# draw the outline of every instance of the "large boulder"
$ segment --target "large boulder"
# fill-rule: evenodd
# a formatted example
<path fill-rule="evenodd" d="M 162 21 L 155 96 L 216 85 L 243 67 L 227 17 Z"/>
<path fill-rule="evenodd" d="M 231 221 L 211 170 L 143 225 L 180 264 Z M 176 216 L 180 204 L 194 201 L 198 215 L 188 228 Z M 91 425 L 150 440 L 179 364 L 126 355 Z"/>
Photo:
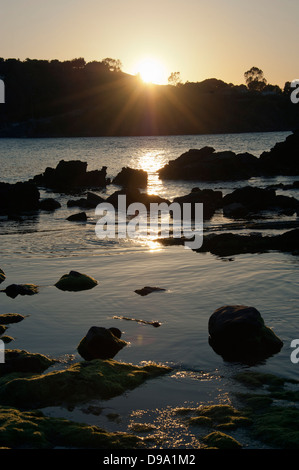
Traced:
<path fill-rule="evenodd" d="M 35 211 L 39 209 L 39 204 L 40 194 L 38 190 L 35 185 L 27 182 L 19 182 L 12 184 L 0 182 L 0 214 L 5 214 L 25 212 Z"/>
<path fill-rule="evenodd" d="M 107 167 L 103 166 L 101 170 L 87 171 L 87 163 L 79 160 L 74 160 L 66 161 L 62 160 L 57 164 L 56 168 L 47 167 L 44 173 L 35 176 L 31 181 L 38 186 L 49 188 L 58 191 L 67 191 L 84 188 L 94 187 L 96 188 L 101 187 L 105 187 L 107 183 L 106 174 Z"/>
<path fill-rule="evenodd" d="M 123 167 L 122 169 L 112 181 L 113 184 L 122 186 L 128 188 L 134 187 L 137 188 L 146 188 L 147 184 L 148 176 L 147 172 L 141 169 L 135 169 L 127 167 Z"/>
<path fill-rule="evenodd" d="M 284 140 L 286 141 L 276 143 L 274 147 L 269 151 L 263 152 L 260 156 L 260 162 L 261 168 L 263 173 L 267 175 L 299 175 L 299 161 L 298 157 L 299 151 L 299 130 L 296 130 L 290 135 Z"/>
<path fill-rule="evenodd" d="M 127 343 L 120 339 L 121 335 L 121 331 L 116 328 L 105 329 L 107 328 L 94 326 L 89 329 L 86 335 L 80 342 L 77 348 L 78 352 L 85 360 L 89 361 L 95 359 L 112 359 L 121 349 L 127 345 Z"/>
<path fill-rule="evenodd" d="M 270 328 L 266 326 L 260 313 L 256 308 L 240 305 L 228 305 L 217 309 L 211 316 L 208 323 L 209 337 L 209 343 L 216 353 L 222 356 L 224 360 L 249 363 L 253 363 L 267 358 L 281 350 L 283 343 Z"/>
<path fill-rule="evenodd" d="M 211 147 L 204 147 L 200 149 L 191 149 L 183 154 L 175 160 L 172 160 L 158 171 L 159 175 L 161 179 L 211 181 L 216 181 L 243 180 L 252 177 L 256 172 L 256 164 L 258 164 L 258 160 L 256 157 L 242 154 L 240 156 L 231 151 L 215 152 L 215 149 Z"/>

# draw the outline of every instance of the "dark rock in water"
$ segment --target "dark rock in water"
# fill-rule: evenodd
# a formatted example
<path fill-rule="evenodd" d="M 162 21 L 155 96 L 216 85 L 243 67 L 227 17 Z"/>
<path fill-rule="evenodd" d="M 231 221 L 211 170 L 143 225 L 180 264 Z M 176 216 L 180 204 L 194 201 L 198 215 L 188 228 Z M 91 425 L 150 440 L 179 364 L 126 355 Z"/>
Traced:
<path fill-rule="evenodd" d="M 103 197 L 102 197 L 96 194 L 91 192 L 87 192 L 87 196 L 86 201 L 88 205 L 90 208 L 94 208 L 99 204 L 106 201 L 105 200 Z"/>
<path fill-rule="evenodd" d="M 161 179 L 187 180 L 210 181 L 219 181 L 240 180 L 247 179 L 253 176 L 256 171 L 253 167 L 253 161 L 258 164 L 257 158 L 248 154 L 244 158 L 244 154 L 239 156 L 230 151 L 222 152 L 215 152 L 215 149 L 211 147 L 204 147 L 200 149 L 192 149 L 178 157 L 176 160 L 172 160 L 162 168 L 158 172 Z"/>
<path fill-rule="evenodd" d="M 142 296 L 145 296 L 153 292 L 157 292 L 164 291 L 167 289 L 156 287 L 146 286 L 141 289 L 135 290 L 135 294 L 136 293 Z"/>
<path fill-rule="evenodd" d="M 0 335 L 1 335 L 6 331 L 7 327 L 5 325 L 1 325 L 0 323 Z"/>
<path fill-rule="evenodd" d="M 5 290 L 2 292 L 5 292 L 7 296 L 12 297 L 10 298 L 15 298 L 19 295 L 33 295 L 39 293 L 38 286 L 37 286 L 33 284 L 19 284 L 21 285 L 16 284 L 12 284 L 12 285 L 7 286 Z"/>
<path fill-rule="evenodd" d="M 58 201 L 53 198 L 47 198 L 42 200 L 41 200 L 39 204 L 39 208 L 42 210 L 49 211 L 53 211 L 61 207 L 61 205 Z"/>
<path fill-rule="evenodd" d="M 58 289 L 65 291 L 77 291 L 86 290 L 90 289 L 94 287 L 98 284 L 98 281 L 91 277 L 85 274 L 80 273 L 76 271 L 71 271 L 67 274 L 63 275 L 60 279 L 55 285 Z"/>
<path fill-rule="evenodd" d="M 107 328 L 93 326 L 89 330 L 84 338 L 80 342 L 77 349 L 79 354 L 86 360 L 89 361 L 95 359 L 112 359 L 127 343 L 120 339 L 121 333 L 117 328 L 105 329 Z"/>
<path fill-rule="evenodd" d="M 290 135 L 282 142 L 276 143 L 274 147 L 269 151 L 263 152 L 259 158 L 261 167 L 263 174 L 271 176 L 276 175 L 299 175 L 299 161 L 298 157 L 299 149 L 299 130 L 297 130 Z"/>
<path fill-rule="evenodd" d="M 173 202 L 178 202 L 182 207 L 185 202 L 191 204 L 191 218 L 194 219 L 195 215 L 195 204 L 199 203 L 203 203 L 203 217 L 205 220 L 210 219 L 218 208 L 222 207 L 222 191 L 215 191 L 211 189 L 205 189 L 193 188 L 190 194 L 183 196 L 178 197 L 173 200 Z"/>
<path fill-rule="evenodd" d="M 136 188 L 132 188 L 128 189 L 124 189 L 119 191 L 116 191 L 107 198 L 105 202 L 112 204 L 114 208 L 118 209 L 118 203 L 119 201 L 118 196 L 126 196 L 126 208 L 131 204 L 136 202 L 141 203 L 145 206 L 148 211 L 150 208 L 150 204 L 155 203 L 157 204 L 164 203 L 170 204 L 170 201 L 157 195 L 151 195 L 143 193 Z"/>
<path fill-rule="evenodd" d="M 15 350 L 5 350 L 5 363 L 0 364 L 0 376 L 8 373 L 17 372 L 27 372 L 40 373 L 44 371 L 52 365 L 58 362 L 45 356 L 37 353 L 30 353 L 26 351 L 17 349 Z"/>
<path fill-rule="evenodd" d="M 0 283 L 4 282 L 4 281 L 6 278 L 6 276 L 3 270 L 0 268 Z"/>
<path fill-rule="evenodd" d="M 17 323 L 21 321 L 25 318 L 24 316 L 16 313 L 9 313 L 5 314 L 0 314 L 0 323 L 5 325 L 8 324 Z"/>
<path fill-rule="evenodd" d="M 227 256 L 245 253 L 260 253 L 272 250 L 293 253 L 298 253 L 299 249 L 299 229 L 293 229 L 282 234 L 270 236 L 263 236 L 262 233 L 254 233 L 247 235 L 234 234 L 230 233 L 213 234 L 207 235 L 203 237 L 203 245 L 194 251 L 201 252 L 210 252 L 213 254 L 220 256 Z"/>
<path fill-rule="evenodd" d="M 116 177 L 112 180 L 112 184 L 119 185 L 128 188 L 146 188 L 147 184 L 148 176 L 147 172 L 141 169 L 134 169 L 127 167 L 123 167 Z"/>
<path fill-rule="evenodd" d="M 277 195 L 276 194 L 274 189 L 264 189 L 251 186 L 247 186 L 242 188 L 239 188 L 228 194 L 223 197 L 223 214 L 229 217 L 245 217 L 251 213 L 257 213 L 261 211 L 278 211 L 289 214 L 294 214 L 299 207 L 299 201 L 292 197 Z"/>
<path fill-rule="evenodd" d="M 81 212 L 72 215 L 67 218 L 68 221 L 83 221 L 83 222 L 87 221 L 87 216 L 85 212 Z"/>
<path fill-rule="evenodd" d="M 238 305 L 224 306 L 216 310 L 210 317 L 208 326 L 209 334 L 209 343 L 216 353 L 222 356 L 224 360 L 231 361 L 238 361 L 248 363 L 253 363 L 267 358 L 281 350 L 283 343 L 270 328 L 265 325 L 262 317 L 258 310 L 253 307 Z"/>
<path fill-rule="evenodd" d="M 39 204 L 40 194 L 38 190 L 35 185 L 27 182 L 20 182 L 13 184 L 6 183 L 0 182 L 0 214 L 4 214 L 17 213 L 24 212 L 35 211 L 39 209 Z"/>
<path fill-rule="evenodd" d="M 92 187 L 105 187 L 107 183 L 106 174 L 107 167 L 103 166 L 101 170 L 87 171 L 87 163 L 79 160 L 75 160 L 67 161 L 61 160 L 55 168 L 48 167 L 43 174 L 37 175 L 30 181 L 39 186 L 61 191 L 68 191 L 76 189 Z"/>

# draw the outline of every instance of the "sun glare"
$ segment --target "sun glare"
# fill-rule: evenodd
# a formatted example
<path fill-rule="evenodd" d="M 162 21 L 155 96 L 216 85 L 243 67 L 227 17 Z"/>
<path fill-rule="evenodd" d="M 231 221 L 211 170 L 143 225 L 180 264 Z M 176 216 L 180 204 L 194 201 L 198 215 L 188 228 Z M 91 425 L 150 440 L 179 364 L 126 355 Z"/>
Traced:
<path fill-rule="evenodd" d="M 145 58 L 138 63 L 136 67 L 136 73 L 139 74 L 143 82 L 147 83 L 158 84 L 162 85 L 167 83 L 166 70 L 162 63 L 155 59 L 149 58 Z"/>

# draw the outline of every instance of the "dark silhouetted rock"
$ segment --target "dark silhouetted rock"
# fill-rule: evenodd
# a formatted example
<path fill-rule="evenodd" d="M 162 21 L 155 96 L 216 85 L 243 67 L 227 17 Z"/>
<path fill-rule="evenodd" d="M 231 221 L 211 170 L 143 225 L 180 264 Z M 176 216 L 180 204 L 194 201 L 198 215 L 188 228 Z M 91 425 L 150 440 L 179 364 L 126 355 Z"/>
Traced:
<path fill-rule="evenodd" d="M 222 202 L 224 215 L 230 217 L 245 217 L 251 213 L 257 213 L 261 211 L 277 211 L 289 214 L 294 214 L 299 207 L 299 201 L 295 198 L 276 194 L 274 189 L 266 189 L 250 186 L 245 186 L 247 187 L 239 188 L 224 196 Z"/>
<path fill-rule="evenodd" d="M 147 172 L 141 169 L 134 169 L 127 167 L 123 167 L 121 171 L 118 174 L 112 181 L 113 184 L 125 187 L 126 188 L 146 188 L 147 184 L 148 176 Z"/>
<path fill-rule="evenodd" d="M 21 321 L 25 318 L 23 315 L 15 313 L 9 313 L 5 314 L 0 314 L 0 323 L 5 325 L 8 324 L 17 323 Z"/>
<path fill-rule="evenodd" d="M 6 278 L 6 276 L 3 270 L 0 268 L 0 285 Z"/>
<path fill-rule="evenodd" d="M 176 197 L 173 202 L 178 202 L 183 208 L 183 204 L 187 203 L 191 204 L 191 217 L 194 218 L 195 216 L 195 204 L 199 203 L 203 203 L 203 217 L 205 220 L 210 219 L 218 208 L 222 207 L 222 192 L 209 189 L 205 189 L 193 188 L 190 194 L 184 196 Z"/>
<path fill-rule="evenodd" d="M 217 152 L 211 147 L 204 147 L 200 149 L 192 149 L 182 155 L 175 160 L 172 160 L 162 168 L 158 172 L 161 179 L 186 180 L 211 181 L 217 181 L 242 180 L 247 179 L 253 176 L 255 172 L 253 161 L 258 164 L 258 159 L 254 160 L 247 153 L 244 158 L 244 154 L 238 155 L 231 151 Z"/>
<path fill-rule="evenodd" d="M 96 194 L 91 192 L 87 192 L 87 196 L 86 201 L 90 208 L 94 208 L 99 204 L 105 201 L 106 200 L 102 197 Z"/>
<path fill-rule="evenodd" d="M 127 345 L 127 343 L 120 339 L 122 333 L 117 328 L 113 328 L 107 329 L 103 327 L 99 327 L 93 326 L 89 330 L 84 338 L 80 342 L 77 348 L 79 354 L 87 361 L 95 359 L 112 359 L 121 349 Z"/>
<path fill-rule="evenodd" d="M 67 274 L 63 275 L 55 285 L 59 289 L 65 291 L 77 291 L 86 290 L 90 289 L 94 287 L 98 284 L 98 281 L 91 277 L 85 274 L 80 273 L 76 271 L 71 271 Z"/>
<path fill-rule="evenodd" d="M 141 289 L 134 290 L 136 291 L 134 292 L 142 296 L 145 296 L 153 292 L 159 292 L 164 291 L 167 289 L 156 287 L 146 286 Z"/>
<path fill-rule="evenodd" d="M 209 343 L 216 353 L 222 356 L 224 360 L 231 361 L 237 361 L 249 363 L 253 363 L 267 358 L 281 350 L 283 343 L 270 328 L 266 326 L 262 317 L 258 310 L 253 307 L 242 306 L 238 305 L 224 306 L 216 310 L 210 317 L 208 326 L 209 334 Z"/>
<path fill-rule="evenodd" d="M 49 211 L 53 211 L 61 207 L 61 205 L 58 201 L 53 198 L 47 198 L 42 200 L 41 200 L 39 204 L 39 208 L 42 210 Z"/>
<path fill-rule="evenodd" d="M 97 188 L 106 186 L 107 182 L 106 177 L 106 173 L 107 167 L 103 166 L 101 170 L 87 171 L 87 163 L 79 160 L 73 160 L 67 161 L 61 160 L 55 168 L 48 167 L 43 174 L 37 175 L 30 181 L 39 186 L 49 188 L 55 190 L 68 192 L 68 191 L 76 189 L 93 187 Z"/>
<path fill-rule="evenodd" d="M 84 222 L 87 221 L 87 216 L 85 212 L 81 212 L 72 215 L 67 218 L 68 221 L 80 221 Z"/>
<path fill-rule="evenodd" d="M 35 185 L 30 183 L 24 182 L 20 182 L 13 184 L 6 183 L 0 182 L 0 214 L 18 213 L 23 212 L 35 211 L 39 209 L 39 204 L 40 194 L 38 190 Z"/>
<path fill-rule="evenodd" d="M 263 174 L 271 176 L 276 175 L 299 175 L 299 161 L 298 157 L 299 151 L 299 130 L 297 130 L 290 135 L 282 142 L 276 143 L 274 147 L 269 151 L 263 152 L 260 156 L 260 163 Z"/>
<path fill-rule="evenodd" d="M 170 204 L 170 201 L 157 195 L 150 195 L 146 193 L 143 193 L 136 188 L 131 188 L 129 189 L 125 189 L 118 191 L 116 191 L 106 199 L 106 202 L 111 203 L 115 209 L 117 209 L 119 200 L 118 201 L 118 196 L 126 196 L 126 208 L 131 204 L 136 202 L 141 203 L 145 206 L 148 211 L 151 203 L 158 203 L 156 204 L 165 203 Z"/>
<path fill-rule="evenodd" d="M 12 284 L 8 286 L 7 286 L 5 290 L 2 292 L 5 292 L 7 296 L 12 297 L 10 298 L 15 298 L 19 295 L 25 296 L 26 295 L 33 295 L 38 293 L 39 291 L 38 286 L 37 286 L 33 284 L 19 284 L 21 285 L 16 284 Z"/>

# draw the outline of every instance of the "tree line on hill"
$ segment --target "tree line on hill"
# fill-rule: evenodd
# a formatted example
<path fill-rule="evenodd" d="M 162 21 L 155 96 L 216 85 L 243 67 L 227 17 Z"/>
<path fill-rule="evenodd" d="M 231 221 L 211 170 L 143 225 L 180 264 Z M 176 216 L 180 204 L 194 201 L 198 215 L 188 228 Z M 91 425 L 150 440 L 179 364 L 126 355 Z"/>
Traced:
<path fill-rule="evenodd" d="M 0 77 L 5 84 L 5 104 L 0 104 L 0 137 L 62 137 L 170 135 L 277 131 L 299 129 L 299 107 L 290 101 L 291 84 L 287 81 L 283 89 L 276 85 L 267 84 L 262 71 L 254 66 L 244 74 L 246 85 L 236 85 L 212 78 L 199 82 L 190 82 L 182 83 L 179 72 L 175 72 L 170 75 L 168 85 L 149 85 L 142 82 L 139 77 L 123 73 L 120 60 L 108 58 L 101 61 L 86 62 L 82 57 L 65 61 L 28 59 L 24 60 L 0 58 Z"/>

